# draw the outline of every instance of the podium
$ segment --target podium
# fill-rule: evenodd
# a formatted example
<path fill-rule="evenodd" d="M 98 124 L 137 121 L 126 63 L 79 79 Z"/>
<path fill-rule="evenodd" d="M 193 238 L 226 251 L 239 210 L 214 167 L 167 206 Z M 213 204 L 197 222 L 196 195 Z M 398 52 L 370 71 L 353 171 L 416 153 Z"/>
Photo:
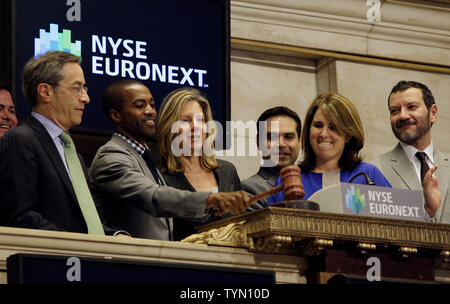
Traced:
<path fill-rule="evenodd" d="M 422 191 L 418 191 L 405 189 L 400 189 L 370 185 L 355 184 L 349 183 L 340 183 L 323 188 L 311 195 L 309 199 L 319 204 L 322 211 L 337 213 L 354 214 L 378 217 L 387 218 L 394 218 L 408 220 L 424 221 L 428 216 L 424 211 L 424 204 Z"/>
<path fill-rule="evenodd" d="M 450 271 L 450 225 L 408 220 L 395 219 L 307 210 L 273 207 L 269 207 L 197 227 L 198 233 L 187 237 L 183 242 L 226 246 L 243 247 L 255 253 L 300 255 L 309 259 L 309 266 L 306 273 L 307 283 L 326 283 L 328 279 L 337 274 L 352 276 L 366 281 L 370 267 L 369 260 L 379 261 L 382 280 L 395 280 L 403 282 L 435 282 L 436 271 Z"/>
<path fill-rule="evenodd" d="M 372 271 L 378 264 L 381 281 L 398 282 L 450 282 L 450 225 L 410 220 L 328 212 L 289 208 L 295 204 L 287 203 L 285 208 L 273 206 L 199 226 L 197 233 L 180 242 L 174 242 L 134 238 L 125 238 L 64 232 L 4 227 L 0 227 L 0 284 L 7 283 L 8 259 L 15 254 L 32 254 L 71 257 L 77 257 L 83 266 L 90 266 L 91 258 L 103 260 L 105 267 L 112 270 L 118 265 L 139 266 L 140 272 L 152 266 L 164 267 L 170 265 L 190 268 L 206 267 L 210 270 L 227 268 L 244 274 L 248 271 L 275 271 L 275 283 L 282 284 L 326 283 L 344 277 L 341 281 L 368 282 L 368 278 L 378 274 Z M 65 272 L 71 268 L 64 262 Z"/>

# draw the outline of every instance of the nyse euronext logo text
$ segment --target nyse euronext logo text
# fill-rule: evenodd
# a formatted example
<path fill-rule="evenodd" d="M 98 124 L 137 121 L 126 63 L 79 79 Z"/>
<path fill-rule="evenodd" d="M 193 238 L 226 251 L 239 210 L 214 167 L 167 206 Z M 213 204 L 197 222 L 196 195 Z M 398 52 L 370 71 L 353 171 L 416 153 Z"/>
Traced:
<path fill-rule="evenodd" d="M 134 79 L 179 85 L 187 85 L 195 87 L 204 88 L 210 87 L 208 80 L 208 70 L 197 67 L 190 67 L 167 64 L 162 64 L 148 61 L 148 42 L 131 39 L 91 34 L 91 55 L 89 59 L 91 62 L 92 74 L 103 75 L 109 77 L 117 77 Z M 71 31 L 67 29 L 63 29 L 59 34 L 59 24 L 50 24 L 50 32 L 43 29 L 39 29 L 40 37 L 35 39 L 35 58 L 49 51 L 65 51 L 81 57 L 81 41 L 77 40 L 73 43 L 71 41 Z"/>
<path fill-rule="evenodd" d="M 81 56 L 81 40 L 76 40 L 75 42 L 71 42 L 71 30 L 63 29 L 62 32 L 59 32 L 59 25 L 51 23 L 49 33 L 44 29 L 39 29 L 39 38 L 35 38 L 34 46 L 35 48 L 34 53 L 34 57 L 36 58 L 49 51 L 63 51 L 71 53 L 77 56 Z"/>
<path fill-rule="evenodd" d="M 347 208 L 351 209 L 355 214 L 359 214 L 364 208 L 366 206 L 365 197 L 364 195 L 361 195 L 360 190 L 359 188 L 355 188 L 355 186 L 351 186 L 351 188 L 346 190 L 348 191 L 347 192 L 345 196 Z"/>

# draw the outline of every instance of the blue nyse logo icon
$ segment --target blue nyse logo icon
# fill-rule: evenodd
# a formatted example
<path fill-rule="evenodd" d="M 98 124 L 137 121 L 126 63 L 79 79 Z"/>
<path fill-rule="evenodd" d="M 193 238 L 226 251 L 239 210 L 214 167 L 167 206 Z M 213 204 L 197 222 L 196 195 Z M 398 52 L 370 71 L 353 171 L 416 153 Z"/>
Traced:
<path fill-rule="evenodd" d="M 346 207 L 352 210 L 355 214 L 359 214 L 364 208 L 366 205 L 365 196 L 360 194 L 360 189 L 358 188 L 355 189 L 355 186 L 351 186 L 351 188 L 346 190 L 348 191 L 347 192 L 345 196 L 346 203 Z"/>
<path fill-rule="evenodd" d="M 44 29 L 39 29 L 39 38 L 35 38 L 34 47 L 35 51 L 34 52 L 35 59 L 36 58 L 49 51 L 63 51 L 71 53 L 77 56 L 81 56 L 81 40 L 76 40 L 75 42 L 71 42 L 71 30 L 63 29 L 62 32 L 59 32 L 59 25 L 50 23 L 50 31 L 48 32 Z"/>

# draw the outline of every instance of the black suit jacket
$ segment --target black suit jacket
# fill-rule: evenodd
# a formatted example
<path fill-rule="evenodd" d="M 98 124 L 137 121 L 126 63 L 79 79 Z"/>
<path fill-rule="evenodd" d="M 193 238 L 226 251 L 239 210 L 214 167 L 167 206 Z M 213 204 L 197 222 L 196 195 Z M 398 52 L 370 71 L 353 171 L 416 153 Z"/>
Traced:
<path fill-rule="evenodd" d="M 220 166 L 213 171 L 214 174 L 218 183 L 218 192 L 231 192 L 241 190 L 241 183 L 236 169 L 234 165 L 228 161 L 217 159 Z M 219 217 L 212 215 L 202 222 L 183 218 L 173 218 L 173 236 L 175 241 L 181 240 L 192 234 L 196 233 L 195 227 L 199 225 L 222 219 L 231 215 L 229 214 L 225 214 Z M 175 174 L 162 173 L 167 185 L 178 189 L 191 191 L 194 192 L 196 191 L 187 179 L 183 173 L 173 173 Z"/>
<path fill-rule="evenodd" d="M 62 160 L 52 139 L 42 124 L 31 116 L 17 127 L 6 133 L 0 140 L 0 225 L 15 227 L 87 233 L 87 227 L 69 177 Z M 78 155 L 83 167 L 85 162 Z M 107 233 L 113 233 L 108 228 Z"/>

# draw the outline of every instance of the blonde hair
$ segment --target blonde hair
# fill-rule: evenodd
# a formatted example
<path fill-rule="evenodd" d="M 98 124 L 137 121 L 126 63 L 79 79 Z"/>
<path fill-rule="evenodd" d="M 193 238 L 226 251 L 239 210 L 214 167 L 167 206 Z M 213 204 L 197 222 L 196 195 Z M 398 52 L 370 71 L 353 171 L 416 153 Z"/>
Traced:
<path fill-rule="evenodd" d="M 171 148 L 172 142 L 178 134 L 172 132 L 172 125 L 178 121 L 182 107 L 186 102 L 193 101 L 198 102 L 202 109 L 206 124 L 211 121 L 213 124 L 213 120 L 210 106 L 208 100 L 197 90 L 189 87 L 185 87 L 176 90 L 168 94 L 163 101 L 158 114 L 156 126 L 156 132 L 161 158 L 161 169 L 163 172 L 168 171 L 168 173 L 180 172 L 184 172 L 184 167 L 179 158 L 172 153 Z M 216 169 L 219 165 L 214 155 L 210 156 L 206 155 L 203 148 L 200 162 L 203 168 L 210 170 Z M 207 137 L 215 136 L 217 128 L 213 127 L 208 132 Z M 214 142 L 212 142 L 211 148 L 214 149 Z"/>
<path fill-rule="evenodd" d="M 345 136 L 348 140 L 345 145 L 343 153 L 339 160 L 339 167 L 344 170 L 350 169 L 359 164 L 363 160 L 359 153 L 364 145 L 364 132 L 362 123 L 358 112 L 356 108 L 350 100 L 343 96 L 338 94 L 321 94 L 314 100 L 308 109 L 305 119 L 305 125 L 302 132 L 302 146 L 304 158 L 300 165 L 304 172 L 313 170 L 316 164 L 316 156 L 310 142 L 310 131 L 314 116 L 319 107 L 326 119 L 334 125 L 339 134 Z"/>

